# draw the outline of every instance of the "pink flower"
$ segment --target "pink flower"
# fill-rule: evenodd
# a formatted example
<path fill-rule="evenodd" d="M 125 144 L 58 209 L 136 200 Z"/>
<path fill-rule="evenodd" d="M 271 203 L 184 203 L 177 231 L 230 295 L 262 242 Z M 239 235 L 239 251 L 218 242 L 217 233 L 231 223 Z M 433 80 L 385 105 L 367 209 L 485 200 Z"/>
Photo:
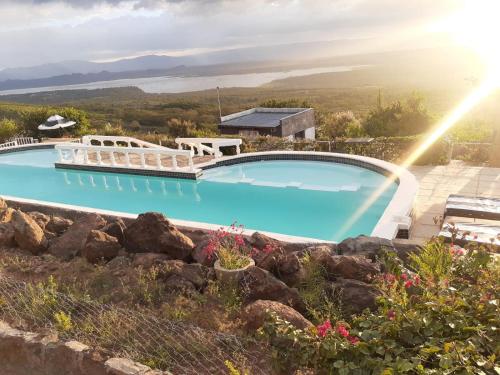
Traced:
<path fill-rule="evenodd" d="M 266 244 L 263 249 L 263 252 L 267 254 L 268 254 L 274 251 L 274 247 L 272 245 L 268 244 Z"/>
<path fill-rule="evenodd" d="M 419 286 L 418 285 L 420 284 L 421 280 L 419 276 L 420 275 L 416 275 L 413 280 L 415 285 Z"/>
<path fill-rule="evenodd" d="M 408 289 L 409 288 L 413 286 L 413 281 L 411 280 L 409 280 L 405 282 L 404 287 Z"/>
<path fill-rule="evenodd" d="M 328 320 L 327 319 L 324 323 L 318 326 L 317 327 L 317 333 L 319 337 L 324 338 L 329 330 L 331 330 L 332 327 L 330 321 Z"/>
<path fill-rule="evenodd" d="M 349 336 L 349 332 L 346 328 L 346 327 L 342 325 L 338 325 L 337 329 L 337 333 L 344 337 L 348 337 Z"/>
<path fill-rule="evenodd" d="M 347 339 L 352 345 L 356 345 L 360 341 L 359 338 L 352 336 L 348 336 Z"/>
<path fill-rule="evenodd" d="M 393 320 L 395 319 L 396 315 L 395 311 L 391 309 L 387 313 L 387 318 L 392 321 Z"/>
<path fill-rule="evenodd" d="M 243 246 L 245 245 L 245 241 L 243 237 L 239 235 L 237 235 L 234 237 L 235 243 L 239 246 Z"/>
<path fill-rule="evenodd" d="M 387 284 L 392 285 L 396 280 L 396 276 L 393 274 L 392 274 L 389 273 L 384 275 L 384 280 Z"/>
<path fill-rule="evenodd" d="M 404 273 L 402 274 L 401 275 L 401 279 L 405 281 L 408 280 L 408 275 Z"/>

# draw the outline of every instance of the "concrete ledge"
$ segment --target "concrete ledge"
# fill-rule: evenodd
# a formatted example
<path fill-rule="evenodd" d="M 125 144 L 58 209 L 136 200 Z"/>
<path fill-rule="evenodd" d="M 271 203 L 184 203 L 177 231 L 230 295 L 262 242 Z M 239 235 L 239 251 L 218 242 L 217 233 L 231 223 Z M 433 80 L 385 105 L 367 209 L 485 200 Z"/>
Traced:
<path fill-rule="evenodd" d="M 151 169 L 139 169 L 123 167 L 101 166 L 60 163 L 55 163 L 55 167 L 59 169 L 78 170 L 97 172 L 113 173 L 148 176 L 160 177 L 175 178 L 196 180 L 202 174 L 201 170 L 196 170 L 192 172 L 184 171 L 155 170 Z"/>
<path fill-rule="evenodd" d="M 37 375 L 173 375 L 169 372 L 153 370 L 146 366 L 127 359 L 115 358 L 105 359 L 85 345 L 76 341 L 61 342 L 54 336 L 43 336 L 28 332 L 24 332 L 11 327 L 6 323 L 0 320 L 0 375 L 26 375 L 30 374 Z"/>

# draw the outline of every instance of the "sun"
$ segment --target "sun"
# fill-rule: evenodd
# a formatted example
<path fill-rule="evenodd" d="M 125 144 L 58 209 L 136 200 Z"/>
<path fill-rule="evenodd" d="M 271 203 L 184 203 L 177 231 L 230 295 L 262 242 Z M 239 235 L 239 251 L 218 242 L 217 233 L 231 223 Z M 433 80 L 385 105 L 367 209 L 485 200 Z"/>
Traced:
<path fill-rule="evenodd" d="M 464 0 L 462 6 L 459 10 L 435 24 L 436 28 L 441 31 L 449 34 L 453 42 L 470 50 L 478 54 L 484 62 L 487 67 L 490 79 L 500 80 L 500 22 L 499 18 L 500 14 L 500 0 Z"/>

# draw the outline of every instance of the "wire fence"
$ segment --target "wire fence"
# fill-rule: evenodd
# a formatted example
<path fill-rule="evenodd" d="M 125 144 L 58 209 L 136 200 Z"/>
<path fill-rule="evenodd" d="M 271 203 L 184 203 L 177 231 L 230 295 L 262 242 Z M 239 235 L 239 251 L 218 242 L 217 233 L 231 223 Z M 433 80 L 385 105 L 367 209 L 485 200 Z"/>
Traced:
<path fill-rule="evenodd" d="M 143 311 L 123 309 L 109 304 L 101 304 L 91 300 L 87 297 L 75 297 L 58 292 L 51 279 L 46 283 L 31 284 L 17 281 L 0 276 L 0 318 L 20 328 L 33 331 L 48 330 L 56 330 L 62 340 L 77 340 L 109 355 L 130 359 L 147 365 L 151 367 L 182 375 L 201 374 L 228 374 L 228 363 L 244 373 L 257 374 L 271 374 L 271 359 L 262 343 L 249 338 L 243 338 L 235 335 L 207 330 L 185 323 L 156 317 Z"/>

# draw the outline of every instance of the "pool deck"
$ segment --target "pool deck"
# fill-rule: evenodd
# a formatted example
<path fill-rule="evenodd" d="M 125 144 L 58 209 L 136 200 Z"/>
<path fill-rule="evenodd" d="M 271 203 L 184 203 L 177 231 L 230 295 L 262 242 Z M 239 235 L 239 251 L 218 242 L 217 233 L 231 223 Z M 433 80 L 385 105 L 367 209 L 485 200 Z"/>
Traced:
<path fill-rule="evenodd" d="M 414 208 L 414 219 L 409 239 L 419 242 L 424 242 L 439 232 L 439 225 L 434 223 L 434 218 L 443 215 L 447 198 L 451 194 L 457 194 L 482 197 L 500 198 L 500 168 L 471 166 L 459 161 L 453 161 L 447 166 L 415 166 L 408 168 L 416 177 L 419 182 L 419 187 Z M 460 218 L 459 222 L 485 222 L 482 220 Z"/>

